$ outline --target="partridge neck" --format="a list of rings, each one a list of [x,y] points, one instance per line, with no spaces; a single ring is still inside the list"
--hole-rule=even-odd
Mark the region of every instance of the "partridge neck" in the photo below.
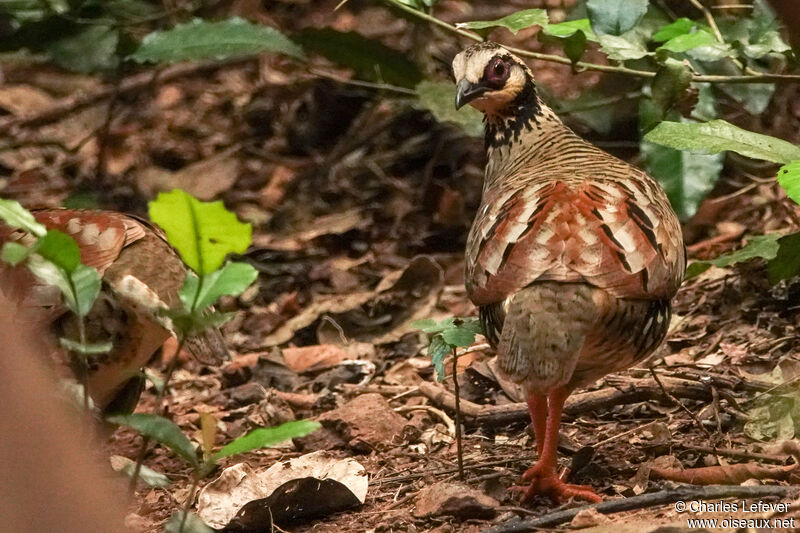
[[[568,137],[574,137],[571,131],[558,117],[555,112],[540,100],[534,91],[526,95],[524,90],[502,113],[485,115],[485,143],[487,155],[487,162],[485,186],[488,186],[500,176],[506,174],[521,164],[536,158],[545,158],[551,155],[555,144]]]

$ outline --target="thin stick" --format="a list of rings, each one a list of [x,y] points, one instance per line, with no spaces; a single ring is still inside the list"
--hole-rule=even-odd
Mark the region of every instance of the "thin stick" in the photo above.
[[[180,353],[184,344],[184,338],[181,336],[173,356],[168,365],[163,385],[157,394],[152,414],[163,414],[161,405],[168,387],[169,382],[176,368]],[[130,495],[134,495],[142,465],[147,454],[147,449],[150,442],[150,437],[143,437],[143,439],[129,484],[128,489]]]
[[[460,393],[457,372],[457,367],[458,355],[455,346],[453,349],[453,364],[452,368],[455,399],[455,417],[457,450],[457,454],[459,478],[460,481],[464,481],[465,477],[464,472],[462,438],[462,428],[460,406]]]
[[[660,379],[652,367],[647,368],[666,397],[688,414],[698,427],[701,430],[711,439],[711,434],[702,424],[692,411],[687,408],[682,402],[669,392],[665,388]]]
[[[193,481],[184,507],[182,516],[178,531],[178,533],[183,533],[184,528],[193,499],[199,483],[199,476],[196,471],[193,476]]]

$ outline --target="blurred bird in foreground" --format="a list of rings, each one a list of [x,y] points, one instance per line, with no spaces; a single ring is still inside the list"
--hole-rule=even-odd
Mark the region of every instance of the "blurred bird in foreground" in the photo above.
[[[143,384],[141,370],[173,332],[170,324],[159,311],[180,305],[178,294],[187,272],[180,258],[157,229],[139,218],[110,211],[93,211],[58,209],[46,209],[33,212],[36,220],[48,228],[60,230],[73,238],[79,246],[82,262],[98,270],[103,280],[101,293],[85,322],[87,342],[112,342],[112,350],[108,353],[90,356],[88,362],[88,390],[96,406],[106,412],[123,412],[132,410],[138,400]],[[46,284],[33,275],[25,265],[11,266],[0,261],[0,291],[18,310],[15,318],[46,337],[57,364],[64,366],[75,366],[58,341],[58,337],[79,338],[77,320],[67,309],[57,288]],[[218,363],[227,358],[228,352],[220,332],[214,328],[186,341],[189,349],[200,361]],[[11,241],[30,244],[34,238],[25,232],[0,224],[0,243]]]

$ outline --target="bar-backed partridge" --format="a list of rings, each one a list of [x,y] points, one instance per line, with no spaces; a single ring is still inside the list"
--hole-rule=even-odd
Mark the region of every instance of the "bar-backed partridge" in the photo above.
[[[113,347],[110,353],[89,357],[88,382],[90,395],[99,409],[133,407],[128,403],[137,399],[140,370],[172,333],[168,330],[169,324],[159,313],[160,309],[179,305],[178,293],[186,273],[183,263],[158,230],[144,220],[114,212],[58,209],[34,211],[35,218],[49,229],[57,229],[71,236],[79,246],[83,263],[98,270],[103,280],[101,292],[86,321],[87,340],[92,342],[112,341]],[[18,319],[32,324],[51,338],[55,361],[66,366],[69,359],[57,342],[58,337],[78,338],[76,319],[63,305],[59,289],[45,284],[33,276],[24,265],[13,267],[0,263],[0,292],[18,306]],[[213,329],[186,341],[189,348],[200,360],[218,362],[229,355],[219,330]],[[0,224],[0,243],[8,241],[32,242],[32,237],[26,233]]]
[[[654,351],[665,337],[670,319],[670,301],[681,283],[685,267],[685,252],[680,225],[662,189],[648,174],[578,138],[538,97],[532,72],[523,61],[499,45],[487,42],[472,46],[454,57],[453,68],[457,85],[456,108],[468,103],[484,113],[487,160],[481,205],[468,235],[466,258],[466,283],[469,296],[478,307],[486,337],[496,346],[500,371],[525,389],[537,444],[538,462],[522,476],[530,485],[524,490],[523,502],[540,493],[558,502],[573,497],[599,502],[600,498],[589,486],[568,485],[558,476],[556,454],[560,421],[565,400],[575,388],[584,386],[609,373],[628,368]]]

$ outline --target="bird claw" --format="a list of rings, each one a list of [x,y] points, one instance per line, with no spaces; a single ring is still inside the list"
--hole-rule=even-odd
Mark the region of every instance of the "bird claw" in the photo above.
[[[532,482],[527,486],[512,486],[509,490],[522,493],[520,502],[524,504],[530,502],[536,496],[546,496],[556,503],[563,503],[574,498],[596,503],[602,502],[602,498],[588,485],[576,485],[564,483],[554,472],[542,473],[543,467],[537,468],[538,464],[523,473],[523,480]]]

